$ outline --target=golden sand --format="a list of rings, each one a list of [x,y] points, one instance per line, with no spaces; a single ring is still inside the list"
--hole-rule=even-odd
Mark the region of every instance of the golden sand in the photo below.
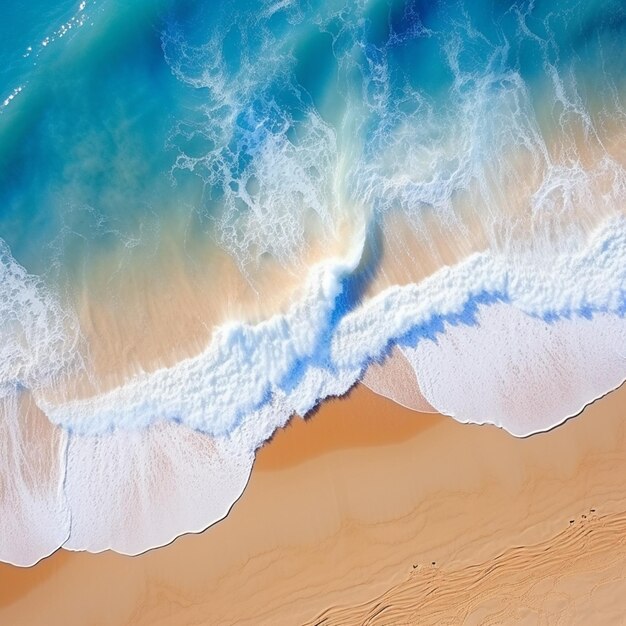
[[[548,433],[519,440],[492,426],[461,425],[449,418],[406,410],[360,386],[346,399],[328,402],[307,421],[296,418],[259,452],[249,485],[226,519],[200,535],[183,536],[169,546],[132,558],[109,553],[95,555],[60,551],[31,569],[0,566],[0,623],[56,625],[183,624],[282,624],[567,623],[611,623],[625,611],[626,549],[624,542],[626,526],[626,387],[589,406],[581,416]]]

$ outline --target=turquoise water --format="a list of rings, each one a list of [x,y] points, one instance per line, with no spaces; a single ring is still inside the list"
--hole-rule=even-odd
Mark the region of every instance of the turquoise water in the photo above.
[[[445,138],[448,119],[463,115],[477,93],[490,93],[496,102],[506,92],[518,97],[511,75],[522,81],[528,100],[519,103],[521,115],[548,109],[539,119],[543,133],[551,133],[566,115],[612,113],[621,98],[626,67],[622,47],[625,24],[624,10],[620,2],[481,3],[359,2],[228,2],[214,3],[143,0],[133,2],[77,2],[10,4],[2,24],[0,90],[3,100],[22,87],[0,115],[0,232],[18,261],[35,274],[44,273],[54,260],[56,268],[83,263],[101,250],[125,244],[150,245],[165,214],[187,220],[209,233],[222,218],[222,239],[244,257],[251,252],[293,256],[296,240],[286,235],[282,250],[249,238],[257,252],[246,250],[245,215],[264,203],[269,221],[276,192],[273,180],[259,181],[254,159],[263,143],[286,140],[301,149],[306,180],[281,182],[296,203],[276,210],[313,211],[325,221],[341,199],[383,210],[401,200],[389,193],[372,197],[371,181],[363,180],[363,171],[381,173],[381,158],[401,124],[412,125],[416,150]],[[468,183],[449,179],[461,156],[452,154],[447,162],[441,160],[427,175],[442,182],[431,198],[419,193],[410,211],[435,202],[437,195]],[[338,188],[330,183],[334,162],[345,154],[352,162]],[[551,67],[560,74],[564,93],[556,99]],[[476,143],[471,156],[481,160],[489,147]],[[519,143],[527,139],[520,133],[505,140]],[[402,162],[385,165],[386,170],[401,170]]]
[[[99,247],[119,245],[120,241],[141,237],[142,223],[148,228],[160,211],[174,208],[162,203],[163,194],[172,194],[167,172],[171,161],[164,144],[176,106],[176,82],[163,61],[158,35],[153,30],[159,19],[157,3],[120,3],[92,8],[93,15],[80,27],[38,51],[35,45],[32,55],[36,60],[25,59],[10,84],[25,85],[20,97],[5,108],[1,119],[2,227],[3,236],[19,260],[31,271],[41,274],[57,256],[61,267],[89,254],[80,239],[97,252]]]
[[[305,415],[327,397],[344,395],[369,369],[399,353],[430,405],[462,422],[493,423],[520,437],[553,427],[626,379],[626,54],[626,10],[620,1],[428,2],[405,0],[278,0],[274,1],[100,0],[6,3],[0,27],[0,515],[0,559],[29,565],[58,547],[136,553],[222,519],[245,486],[257,448],[294,414]],[[396,379],[377,383],[392,397]],[[47,477],[33,487],[32,475]]]

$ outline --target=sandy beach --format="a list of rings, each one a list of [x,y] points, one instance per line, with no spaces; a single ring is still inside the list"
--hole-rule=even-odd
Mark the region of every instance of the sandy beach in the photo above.
[[[348,398],[327,402],[306,421],[296,417],[259,452],[248,487],[225,520],[201,534],[181,537],[170,545],[136,557],[59,551],[29,570],[0,565],[0,623],[20,625],[217,624],[301,624],[530,623],[582,623],[592,615],[601,623],[614,623],[623,611],[622,600],[626,586],[626,433],[624,427],[625,387],[588,406],[583,414],[548,433],[519,440],[494,427],[459,424],[448,417],[409,411],[359,385]]]
[[[96,0],[8,2],[0,22],[0,474],[0,626],[331,626],[461,624],[626,624],[626,54],[625,2],[368,2]]]

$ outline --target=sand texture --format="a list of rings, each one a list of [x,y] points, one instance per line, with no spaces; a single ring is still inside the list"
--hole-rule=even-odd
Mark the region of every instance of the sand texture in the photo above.
[[[133,558],[110,553],[90,554],[61,551],[31,569],[0,566],[0,623],[14,625],[225,624],[384,624],[619,623],[626,610],[626,430],[626,387],[590,405],[582,415],[547,433],[519,440],[494,427],[460,424],[444,416],[409,411],[359,385],[347,399],[328,402],[307,421],[296,418],[261,450],[247,488],[226,519],[202,534],[182,537],[169,546]]]
[[[331,607],[306,624],[321,626],[356,624],[451,624],[617,624],[623,622],[626,598],[626,513],[601,516],[591,511],[571,521],[569,528],[542,542],[510,548],[493,558],[475,565],[440,568],[433,564],[417,564],[408,578],[368,602],[349,607]]]

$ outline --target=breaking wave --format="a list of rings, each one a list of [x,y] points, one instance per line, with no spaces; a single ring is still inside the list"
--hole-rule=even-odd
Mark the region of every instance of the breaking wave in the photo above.
[[[360,379],[403,403],[402,382],[386,377],[390,360],[403,357],[416,392],[432,407],[462,422],[496,424],[518,437],[553,428],[626,380],[626,123],[620,4],[549,10],[530,2],[495,10],[491,5],[378,1],[218,3],[211,12],[193,3],[142,0],[131,7],[81,2],[76,29],[42,28],[40,32],[63,33],[36,47],[35,65],[13,64],[12,84],[25,85],[0,110],[0,165],[7,164],[0,186],[0,318],[0,559],[27,566],[58,548],[135,554],[221,520],[245,488],[257,449],[294,415],[305,416],[326,398],[343,395]],[[185,293],[202,289],[221,314],[212,318],[202,306],[180,308],[180,327],[202,328],[190,354],[177,354],[159,324],[186,279]],[[100,377],[102,345],[118,374],[114,384]],[[139,353],[149,341],[162,347],[164,364]],[[52,92],[41,71],[54,66],[59,84]],[[128,294],[144,305],[132,326]],[[272,310],[235,308],[243,296]]]

